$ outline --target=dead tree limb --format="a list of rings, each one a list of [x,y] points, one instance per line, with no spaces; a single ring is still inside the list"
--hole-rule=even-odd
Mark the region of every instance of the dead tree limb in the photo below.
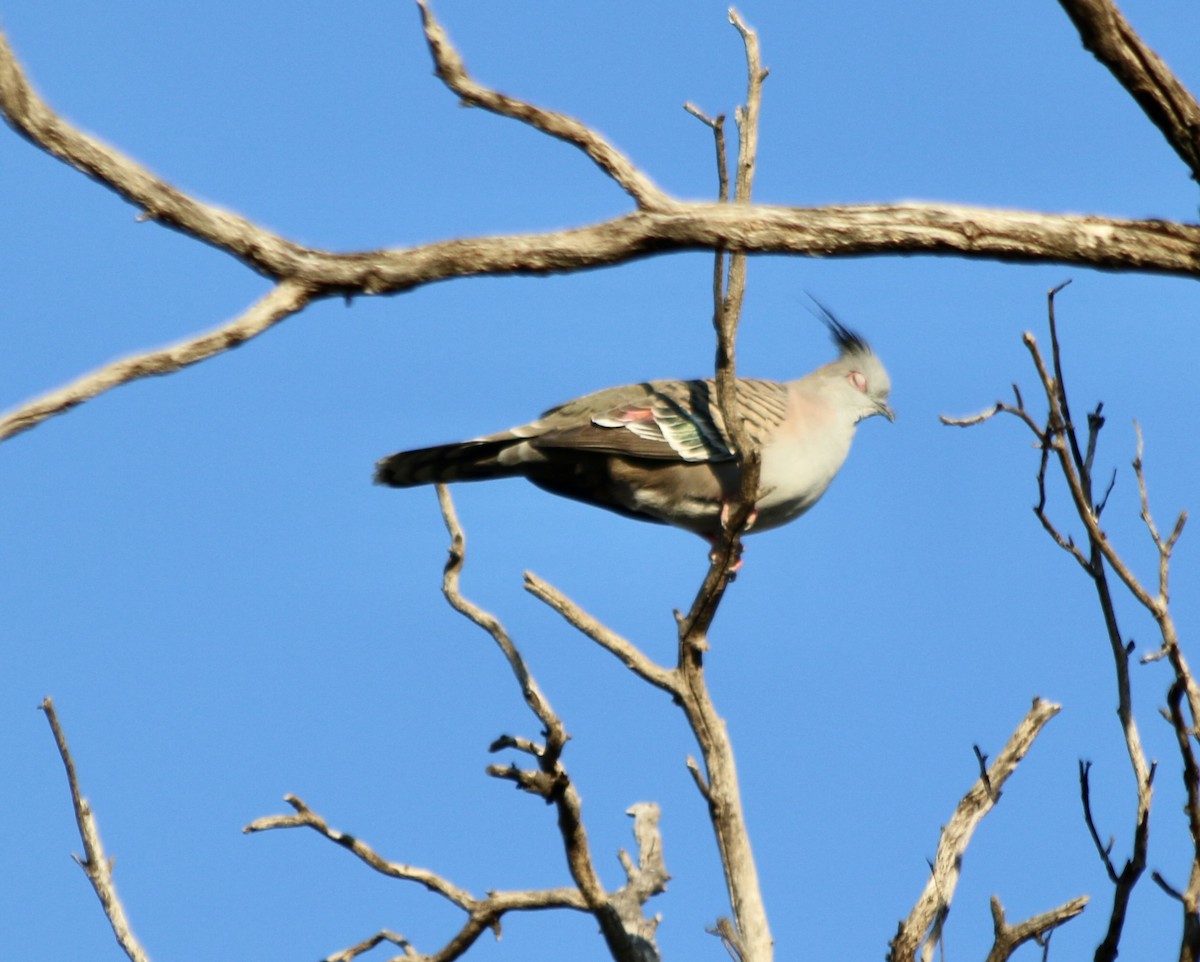
[[[162,348],[113,362],[0,417],[0,441],[36,426],[48,418],[61,414],[119,385],[143,378],[169,374],[239,346],[303,309],[311,299],[312,293],[297,281],[284,280],[237,318],[208,333]]]
[[[1170,533],[1164,539],[1152,517],[1143,466],[1144,441],[1136,421],[1137,452],[1132,465],[1137,479],[1142,519],[1158,554],[1156,588],[1147,588],[1122,557],[1100,523],[1112,484],[1099,496],[1093,473],[1099,435],[1105,423],[1101,403],[1086,417],[1087,439],[1080,438],[1081,422],[1073,417],[1065,382],[1054,300],[1065,284],[1047,292],[1051,356],[1048,362],[1031,332],[1022,336],[1039,379],[1048,408],[1044,426],[1028,413],[1018,391],[1016,406],[1000,404],[976,418],[942,420],[951,425],[970,426],[1001,412],[1015,414],[1036,436],[1042,454],[1037,477],[1038,501],[1033,510],[1046,531],[1087,573],[1095,588],[1113,661],[1117,685],[1117,712],[1135,781],[1136,809],[1129,856],[1118,870],[1112,856],[1113,841],[1103,842],[1092,813],[1089,763],[1080,761],[1079,778],[1084,819],[1095,847],[1115,890],[1105,936],[1095,953],[1096,962],[1111,962],[1117,958],[1133,892],[1147,866],[1156,765],[1146,758],[1133,705],[1130,669],[1133,646],[1120,631],[1109,571],[1153,618],[1161,636],[1161,648],[1143,658],[1143,662],[1167,658],[1175,675],[1168,699],[1171,709],[1166,715],[1179,744],[1187,801],[1184,808],[1193,842],[1192,862],[1186,892],[1178,892],[1157,872],[1154,880],[1185,906],[1180,958],[1200,957],[1200,774],[1193,753],[1200,702],[1200,691],[1182,651],[1169,604],[1169,571],[1171,555],[1183,531],[1188,513],[1180,512]],[[1082,547],[1051,518],[1047,510],[1047,471],[1052,461],[1063,479],[1075,516],[1085,529],[1086,546]],[[1085,7],[1111,9],[1105,4],[1079,4]],[[1186,698],[1188,714],[1181,707]]]
[[[464,923],[442,948],[431,955],[418,954],[403,936],[386,929],[346,949],[326,957],[326,962],[345,962],[385,941],[405,947],[406,955],[436,962],[449,962],[462,956],[482,934],[490,930],[498,935],[503,916],[511,912],[553,909],[568,909],[585,912],[589,910],[582,893],[575,887],[513,891],[492,890],[480,899],[443,876],[427,869],[387,860],[361,838],[337,830],[296,796],[288,794],[284,799],[294,810],[294,814],[269,816],[257,819],[242,830],[248,834],[272,830],[306,827],[347,850],[374,871],[391,878],[415,882],[446,899],[467,914]]]
[[[1167,141],[1188,167],[1194,180],[1200,180],[1200,104],[1154,51],[1148,47],[1114,4],[1108,0],[1058,0],[1077,29],[1083,44],[1126,90],[1150,120],[1160,129]]]
[[[1050,936],[1056,928],[1078,915],[1084,910],[1088,901],[1087,896],[1080,896],[1056,908],[1016,924],[1006,922],[1003,906],[997,897],[993,895],[991,902],[994,932],[993,946],[984,962],[1006,962],[1019,947],[1026,942],[1032,940],[1043,946],[1047,945]]]
[[[454,239],[409,248],[339,253],[303,246],[237,215],[189,196],[136,161],[62,119],[35,90],[0,32],[0,114],[21,137],[123,197],[140,215],[217,248],[280,285],[280,313],[265,324],[249,323],[245,330],[220,329],[167,350],[112,364],[69,386],[22,404],[0,418],[0,441],[30,427],[97,393],[145,375],[148,359],[160,374],[172,369],[163,354],[188,355],[190,364],[232,347],[315,300],[335,296],[399,294],[438,281],[467,276],[558,273],[612,265],[666,252],[702,249],[831,257],[873,254],[943,254],[1016,261],[1054,261],[1111,270],[1141,271],[1200,277],[1200,227],[1155,220],[1133,220],[921,204],[834,206],[807,208],[753,205],[748,202],[754,145],[748,140],[739,152],[738,203],[691,203],[668,198],[631,160],[580,121],[502,94],[475,81],[426,3],[421,5],[425,32],[440,78],[465,101],[523,122],[579,148],[636,202],[635,212],[596,225],[549,233]],[[1151,65],[1155,92],[1138,99],[1183,156],[1197,137],[1193,100],[1159,60]],[[753,87],[766,73],[761,71],[748,94],[744,128],[753,132]],[[1098,0],[1073,0],[1066,8],[1107,7]],[[1144,85],[1126,84],[1143,94]]]
[[[929,879],[908,917],[900,923],[896,934],[890,942],[889,962],[912,962],[920,951],[922,960],[928,961],[941,938],[942,928],[950,908],[961,869],[963,857],[975,829],[1000,798],[1003,785],[1012,774],[1046,724],[1061,710],[1062,706],[1036,698],[1030,710],[1014,731],[992,764],[986,768],[958,804],[953,815],[942,830]]]
[[[613,958],[619,962],[659,962],[660,953],[653,937],[659,920],[645,917],[641,907],[652,896],[664,890],[669,877],[662,861],[657,806],[643,803],[629,809],[635,820],[635,836],[641,849],[637,866],[623,852],[621,860],[627,875],[626,885],[613,894],[605,890],[594,864],[582,815],[582,801],[560,758],[568,737],[562,722],[540,691],[520,652],[498,619],[462,596],[459,580],[465,560],[465,537],[447,487],[439,483],[436,490],[451,543],[443,580],[443,592],[451,606],[488,633],[500,648],[522,690],[525,701],[542,726],[545,744],[505,737],[493,742],[492,751],[515,747],[533,757],[537,770],[521,769],[516,764],[489,766],[488,774],[511,781],[555,806],[568,867],[589,912],[596,917]]]
[[[73,856],[85,873],[97,896],[119,945],[131,962],[149,962],[149,957],[132,931],[113,878],[113,859],[105,854],[94,814],[89,803],[83,796],[65,734],[59,722],[52,700],[46,697],[40,706],[51,728],[58,750],[66,771],[77,826],[84,848],[84,857]]]

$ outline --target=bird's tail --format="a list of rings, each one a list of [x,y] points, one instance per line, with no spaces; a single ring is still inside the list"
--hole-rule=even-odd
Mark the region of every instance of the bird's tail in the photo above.
[[[515,445],[522,443],[523,439],[510,437],[500,440],[469,441],[395,453],[377,462],[374,478],[375,483],[395,487],[409,487],[427,484],[477,480],[515,476],[523,472],[520,463],[501,463],[501,455]]]

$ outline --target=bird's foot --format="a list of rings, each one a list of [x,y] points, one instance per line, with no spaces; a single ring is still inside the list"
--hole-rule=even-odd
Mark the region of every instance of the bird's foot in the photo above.
[[[717,536],[704,535],[705,539],[713,546],[708,555],[708,559],[711,565],[717,563],[720,557],[719,546],[723,540]],[[727,571],[732,580],[741,569],[743,565],[742,550],[740,543],[737,548],[737,553],[728,566]]]
[[[730,524],[734,501],[724,500],[721,504],[719,519],[720,526],[722,530],[727,530]],[[758,512],[756,507],[752,506],[749,513],[746,518],[741,533],[748,533],[752,528],[756,522],[758,517]]]

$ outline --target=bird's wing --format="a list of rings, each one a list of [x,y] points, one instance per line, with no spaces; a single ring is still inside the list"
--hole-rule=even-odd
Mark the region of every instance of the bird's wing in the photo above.
[[[715,462],[732,460],[734,456],[726,436],[723,420],[716,401],[714,383],[710,380],[656,381],[601,391],[554,408],[529,427],[533,446],[542,451],[570,449],[623,455],[638,458],[692,462]],[[786,407],[786,386],[760,381],[739,381],[739,395],[747,421],[756,437],[767,435],[782,418]]]

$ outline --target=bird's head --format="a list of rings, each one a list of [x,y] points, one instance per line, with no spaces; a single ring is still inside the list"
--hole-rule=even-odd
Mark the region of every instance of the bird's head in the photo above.
[[[823,306],[818,303],[821,319],[829,329],[840,353],[838,359],[820,369],[826,388],[839,405],[851,413],[855,422],[876,415],[885,416],[890,421],[895,421],[895,414],[888,402],[891,386],[887,371],[864,338],[847,328]]]

